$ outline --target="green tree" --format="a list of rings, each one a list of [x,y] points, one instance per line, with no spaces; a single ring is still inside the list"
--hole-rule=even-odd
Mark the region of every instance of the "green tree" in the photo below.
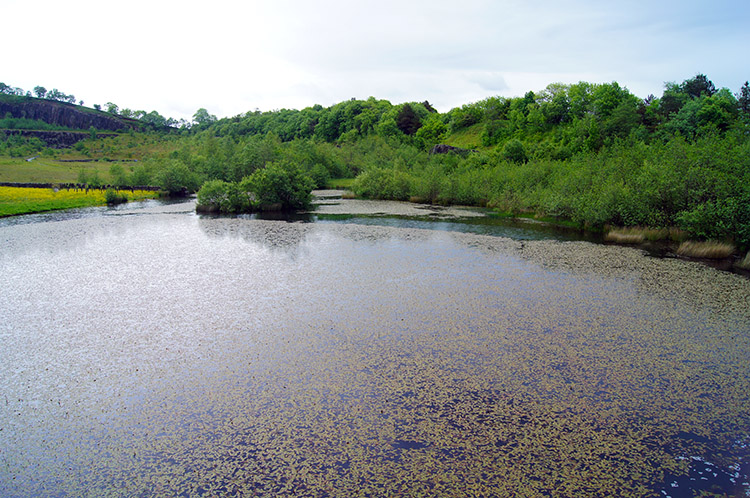
[[[694,77],[684,81],[681,87],[684,93],[685,93],[691,98],[695,99],[705,95],[709,97],[716,93],[716,89],[713,83],[703,74],[699,74]]]
[[[34,88],[34,92],[38,98],[45,98],[45,96],[47,92],[46,88],[45,88],[41,86],[37,86]]]
[[[582,118],[587,112],[591,111],[591,103],[593,100],[593,93],[594,85],[586,82],[580,82],[570,86],[568,90],[568,96],[570,103],[570,113],[573,117]]]
[[[204,108],[199,108],[193,116],[193,121],[197,126],[201,128],[206,127],[216,122],[218,118],[214,115],[212,115]]]
[[[747,80],[739,91],[736,96],[740,112],[746,119],[750,117],[750,84]]]
[[[170,160],[166,166],[156,174],[156,180],[159,186],[171,195],[181,195],[185,193],[195,192],[200,185],[197,175],[186,166],[185,164],[178,160]]]
[[[271,162],[264,168],[256,171],[240,183],[242,190],[247,190],[255,193],[257,202],[261,209],[270,209],[293,210],[309,208],[312,199],[311,194],[314,187],[313,180],[302,172],[294,163],[286,161]]]
[[[125,186],[129,184],[127,174],[123,166],[115,162],[110,168],[110,174],[112,178],[114,185],[121,186]]]
[[[678,113],[683,106],[689,99],[688,95],[683,90],[680,86],[672,82],[667,82],[662,96],[659,100],[659,109],[662,115],[666,117]]]
[[[519,164],[523,164],[529,161],[523,144],[520,140],[516,139],[512,139],[506,143],[503,149],[503,157],[507,160],[514,163]]]
[[[429,117],[424,125],[419,128],[416,133],[416,137],[425,149],[430,149],[435,145],[443,141],[447,133],[448,128],[439,115],[435,114]]]
[[[404,103],[396,118],[396,123],[398,128],[406,135],[414,135],[421,126],[421,123],[419,117],[410,104]]]

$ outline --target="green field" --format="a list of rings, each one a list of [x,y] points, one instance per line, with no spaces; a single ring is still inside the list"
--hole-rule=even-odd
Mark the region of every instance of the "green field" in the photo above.
[[[109,171],[113,163],[102,161],[79,163],[71,163],[61,162],[55,159],[41,157],[29,162],[25,158],[0,157],[0,182],[43,183],[73,183],[78,181],[80,171],[84,170],[88,174],[96,172],[103,181],[107,182],[111,179]]]

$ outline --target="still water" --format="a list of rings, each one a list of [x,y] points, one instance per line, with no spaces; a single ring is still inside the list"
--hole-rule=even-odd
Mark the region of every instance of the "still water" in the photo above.
[[[345,217],[310,223],[196,216],[192,205],[151,202],[121,208],[21,218],[0,225],[0,345],[0,496],[62,496],[691,496],[702,489],[744,497],[747,492],[750,419],[750,285],[749,280],[689,262],[648,258],[637,250],[530,236],[511,238],[414,227],[373,226]]]

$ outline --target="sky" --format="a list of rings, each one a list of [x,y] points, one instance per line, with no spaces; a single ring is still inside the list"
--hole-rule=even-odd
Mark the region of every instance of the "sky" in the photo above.
[[[382,98],[394,103],[428,101],[440,112],[492,96],[513,97],[544,89],[550,83],[617,82],[639,97],[662,94],[665,82],[680,82],[702,72],[719,88],[728,87],[734,94],[750,76],[750,3],[745,0],[715,0],[711,2],[687,0],[570,1],[458,0],[315,0],[133,0],[109,3],[99,0],[0,0],[0,31],[4,43],[0,59],[0,82],[31,91],[36,85],[74,95],[87,106],[111,102],[133,110],[156,111],[166,117],[190,120],[197,109],[204,108],[221,119],[256,110],[302,109],[319,103],[325,107],[350,99]]]

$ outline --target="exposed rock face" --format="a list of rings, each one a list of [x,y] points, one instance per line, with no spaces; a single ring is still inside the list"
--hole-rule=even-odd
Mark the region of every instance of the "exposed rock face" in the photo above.
[[[8,113],[14,118],[21,118],[41,120],[51,124],[76,129],[88,129],[92,127],[101,130],[119,131],[138,127],[137,121],[130,123],[126,120],[95,111],[89,110],[85,111],[75,105],[61,102],[31,98],[27,98],[19,101],[8,101],[0,100],[0,117],[5,117]]]
[[[70,147],[76,143],[91,136],[88,132],[51,131],[17,130],[0,130],[0,133],[5,133],[6,135],[17,134],[26,137],[36,137],[45,142],[48,147],[57,149]],[[97,137],[113,136],[115,134],[105,134],[99,133]]]
[[[440,154],[455,153],[460,155],[464,155],[472,152],[476,152],[476,150],[466,149],[461,148],[448,145],[444,144],[437,144],[431,149],[430,154]]]

